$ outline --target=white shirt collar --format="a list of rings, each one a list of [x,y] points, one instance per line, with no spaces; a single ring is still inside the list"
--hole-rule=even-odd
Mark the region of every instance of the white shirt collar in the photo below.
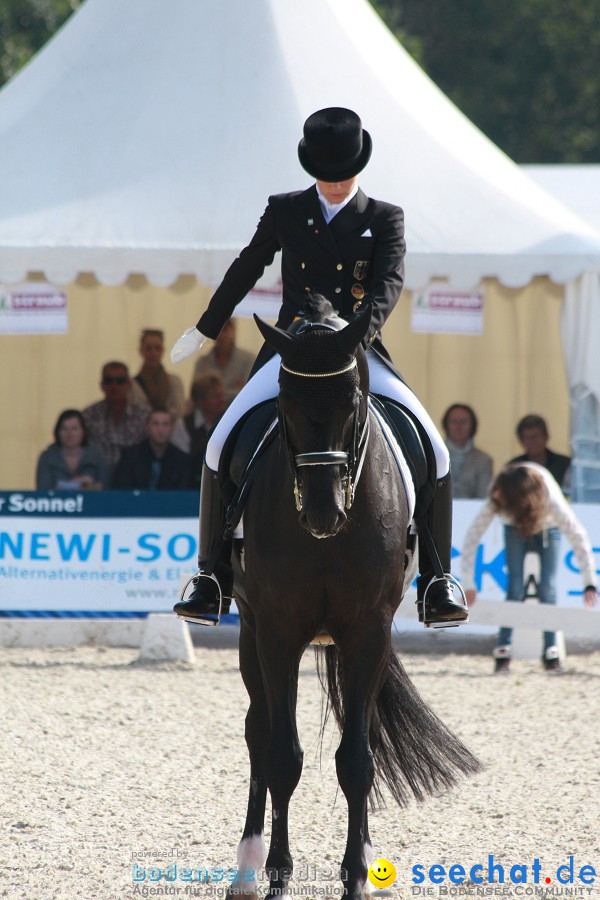
[[[337,204],[332,204],[328,202],[321,192],[318,185],[315,185],[325,220],[328,224],[339,211],[349,203],[358,192],[358,183],[356,183],[354,187],[346,198],[341,202]]]

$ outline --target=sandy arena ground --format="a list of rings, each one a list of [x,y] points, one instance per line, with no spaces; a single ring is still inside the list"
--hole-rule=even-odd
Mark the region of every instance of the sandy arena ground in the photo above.
[[[3,694],[1,778],[0,896],[32,899],[73,898],[108,900],[141,896],[219,896],[224,882],[202,885],[181,880],[181,867],[207,869],[234,866],[247,798],[247,760],[243,732],[247,700],[238,670],[236,643],[226,634],[199,641],[195,668],[182,664],[139,664],[137,650],[94,647],[62,649],[0,649]],[[600,896],[599,767],[600,651],[586,646],[568,657],[564,675],[544,674],[538,660],[514,662],[510,676],[491,676],[490,639],[454,639],[447,633],[441,640],[398,636],[397,649],[420,692],[485,764],[485,772],[446,796],[401,810],[392,805],[370,817],[375,852],[394,863],[398,876],[389,893],[394,898],[475,895],[475,885],[450,886],[446,870],[456,863],[467,869],[481,862],[486,883],[489,854],[505,868],[505,884],[487,888],[493,896]],[[338,790],[333,759],[337,738],[333,730],[327,734],[321,763],[318,750],[321,695],[311,651],[304,656],[301,673],[298,720],[305,755],[304,772],[291,806],[291,843],[296,867],[295,896],[340,896],[337,875],[345,841],[346,813],[344,797]],[[556,870],[574,856],[574,882],[563,887],[556,879]],[[528,866],[527,885],[510,884],[510,867]],[[427,873],[435,863],[446,868],[444,885],[434,887]],[[158,867],[176,874],[175,881],[149,881],[150,869]],[[578,876],[581,866],[593,866],[599,876],[585,886]],[[426,881],[415,886],[411,867],[422,864]],[[540,884],[534,885],[531,865],[540,859]]]

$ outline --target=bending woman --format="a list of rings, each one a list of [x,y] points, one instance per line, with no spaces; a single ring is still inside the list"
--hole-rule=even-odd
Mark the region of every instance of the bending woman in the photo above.
[[[539,586],[539,598],[541,603],[556,604],[556,576],[561,531],[572,545],[583,579],[585,604],[591,607],[597,603],[596,577],[594,561],[587,533],[572,511],[555,480],[548,470],[534,463],[520,463],[506,466],[497,476],[490,487],[489,498],[465,534],[461,563],[461,575],[469,607],[475,603],[474,565],[477,549],[482,536],[496,515],[505,523],[504,532],[508,575],[507,600],[523,601],[525,592],[523,568],[526,553],[532,551],[539,554],[541,565],[541,576]],[[496,672],[506,671],[510,665],[512,628],[502,627],[499,632],[497,645],[494,651]],[[545,631],[543,637],[543,665],[548,670],[558,670],[560,665],[555,632]]]

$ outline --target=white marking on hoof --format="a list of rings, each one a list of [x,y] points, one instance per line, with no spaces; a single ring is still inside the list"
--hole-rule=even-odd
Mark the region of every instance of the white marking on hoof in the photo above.
[[[366,841],[363,846],[363,851],[367,867],[369,868],[376,858],[376,856],[371,844]],[[363,887],[365,897],[370,898],[374,892],[374,887],[368,877],[367,878]]]
[[[267,850],[262,833],[242,840],[237,848],[237,861],[240,878],[231,883],[228,894],[232,896],[241,896],[246,897],[250,900],[258,900],[258,873],[264,866],[267,856]]]
[[[238,846],[237,855],[238,867],[252,868],[256,871],[262,868],[266,862],[267,854],[267,850],[263,835],[262,833],[248,838],[243,839]]]

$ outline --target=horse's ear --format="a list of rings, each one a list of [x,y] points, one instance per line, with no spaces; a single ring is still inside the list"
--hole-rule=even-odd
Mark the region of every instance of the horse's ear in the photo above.
[[[336,344],[340,350],[349,354],[353,354],[367,333],[370,324],[372,309],[372,304],[367,304],[343,329],[336,334]]]
[[[254,319],[265,341],[278,352],[283,359],[295,345],[295,338],[290,334],[275,326],[270,325],[254,314]]]

